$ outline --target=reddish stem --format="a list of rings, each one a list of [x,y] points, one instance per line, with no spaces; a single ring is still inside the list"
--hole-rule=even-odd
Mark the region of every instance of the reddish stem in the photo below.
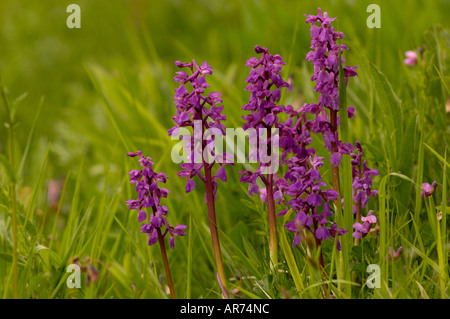
[[[163,261],[167,278],[170,292],[172,299],[177,299],[172,279],[171,275],[165,247],[164,239],[159,228],[157,230],[160,247]]]
[[[169,265],[165,246],[164,238],[162,235],[160,228],[157,228],[158,239],[160,247],[162,257],[166,275],[170,292],[172,299],[177,299],[172,279]],[[151,207],[153,208],[153,215],[155,215],[156,211],[155,207]]]
[[[206,102],[206,99],[201,106],[200,111],[196,113],[202,120],[202,159],[205,176],[205,186],[210,230],[216,266],[219,277],[221,282],[222,296],[225,299],[231,299],[227,290],[227,279],[222,257],[219,237],[218,234],[217,224],[215,210],[215,205],[214,190],[212,181],[212,177],[210,164],[206,162],[205,157],[204,151],[206,148],[206,142],[203,138],[203,134],[205,131],[205,124],[202,110]]]
[[[211,235],[215,261],[218,273],[223,286],[227,291],[227,283],[225,269],[223,264],[217,225],[215,210],[215,205],[214,198],[212,181],[211,170],[207,163],[204,163],[204,167],[206,182],[205,181],[206,191],[207,205],[208,209],[209,223]],[[226,294],[223,294],[223,298],[228,299],[229,299],[229,294],[227,298]]]

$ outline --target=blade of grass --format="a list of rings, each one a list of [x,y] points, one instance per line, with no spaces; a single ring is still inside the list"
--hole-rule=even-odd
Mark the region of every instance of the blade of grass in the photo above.
[[[440,160],[443,164],[449,168],[450,168],[450,163],[445,159],[437,152],[430,146],[428,144],[424,143],[425,146],[430,150],[432,154],[436,156],[436,158]]]
[[[84,156],[83,156],[80,163],[76,180],[74,193],[72,198],[71,207],[69,213],[68,218],[65,229],[61,244],[61,248],[63,251],[67,251],[73,234],[73,232],[76,226],[75,219],[78,209],[79,200],[80,200],[79,196],[81,185],[81,180],[84,164]]]
[[[448,282],[448,272],[446,269],[448,266],[448,257],[446,248],[447,238],[446,233],[447,229],[446,218],[446,203],[447,199],[446,196],[447,192],[446,173],[446,165],[444,165],[443,170],[443,178],[442,187],[443,191],[442,200],[442,217],[441,226],[439,223],[439,219],[436,219],[436,211],[437,210],[433,209],[434,216],[433,216],[436,220],[436,230],[437,236],[436,240],[438,256],[439,272],[440,292],[442,300],[446,298],[446,286]],[[445,151],[445,163],[447,153]]]
[[[32,125],[30,131],[25,149],[24,150],[19,168],[18,173],[19,179],[23,174],[23,172],[25,165],[27,159],[34,135],[37,123],[41,113],[41,111],[43,107],[45,99],[44,96],[42,96]]]
[[[89,76],[97,92],[100,96],[108,116],[120,140],[124,146],[128,150],[133,150],[137,148],[132,144],[131,139],[124,135],[125,133],[121,130],[119,125],[114,114],[110,103],[102,89],[98,81],[90,67],[85,64],[85,69]]]
[[[285,230],[283,228],[279,233],[280,238],[280,242],[289,270],[300,297],[301,299],[304,289],[304,285],[294,257],[290,247],[286,238]],[[286,213],[284,220],[284,224],[286,224],[289,213]]]

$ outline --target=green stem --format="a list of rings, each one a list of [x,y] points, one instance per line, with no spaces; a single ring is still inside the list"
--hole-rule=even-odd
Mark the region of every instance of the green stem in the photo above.
[[[9,187],[9,192],[11,199],[12,222],[13,242],[12,262],[13,268],[13,297],[18,300],[18,259],[17,252],[18,248],[17,233],[17,211],[16,188],[15,180],[11,180]],[[11,169],[13,173],[13,179],[15,178],[14,173],[14,122],[12,114],[7,100],[4,86],[3,86],[0,81],[2,98],[5,106],[8,123],[9,127],[8,128],[9,135],[8,137],[9,157],[9,161]]]

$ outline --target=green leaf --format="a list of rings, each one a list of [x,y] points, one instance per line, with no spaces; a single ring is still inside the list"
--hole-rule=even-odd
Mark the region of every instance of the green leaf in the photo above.
[[[280,242],[281,246],[291,275],[294,281],[294,283],[301,298],[304,288],[303,282],[290,246],[287,240],[285,232],[287,230],[283,229],[279,232]]]
[[[221,231],[221,236],[225,239],[232,245],[235,252],[237,252],[241,262],[245,265],[251,274],[258,278],[262,278],[262,274],[260,272],[257,268],[256,260],[249,258],[248,257],[245,253],[241,251],[237,245],[225,234]]]

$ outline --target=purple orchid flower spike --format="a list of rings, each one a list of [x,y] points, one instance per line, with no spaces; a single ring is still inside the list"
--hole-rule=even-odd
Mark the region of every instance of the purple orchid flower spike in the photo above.
[[[339,140],[337,132],[338,126],[338,120],[337,113],[339,109],[339,64],[345,61],[342,55],[343,51],[349,49],[344,45],[340,45],[336,42],[344,37],[344,33],[335,31],[331,24],[336,18],[329,18],[326,12],[322,15],[322,11],[319,7],[317,16],[307,15],[306,23],[311,23],[310,33],[312,38],[311,43],[311,51],[307,54],[306,59],[312,63],[314,67],[314,74],[310,79],[317,82],[313,90],[321,94],[317,104],[308,105],[304,105],[303,108],[306,112],[316,115],[314,126],[314,133],[322,133],[327,149],[332,153],[331,160],[332,167],[338,167],[343,154],[350,154],[353,148],[350,144],[343,143]],[[349,77],[353,77],[357,75],[356,71],[357,67],[344,66],[345,79],[347,84]],[[349,108],[349,117],[353,117],[354,108]],[[326,109],[330,109],[330,115],[328,116]],[[339,61],[339,53],[341,53],[341,61]]]
[[[288,119],[284,122],[277,121],[277,126],[280,131],[280,146],[283,150],[280,163],[287,165],[287,173],[275,181],[276,189],[281,192],[282,203],[289,208],[281,211],[279,215],[285,214],[290,210],[297,213],[295,220],[284,225],[286,229],[295,233],[293,246],[298,245],[302,239],[301,232],[307,230],[314,234],[317,248],[330,237],[337,241],[337,249],[342,249],[338,237],[349,231],[338,227],[337,223],[330,223],[328,217],[333,215],[330,209],[329,201],[334,201],[336,206],[340,204],[339,173],[339,166],[344,155],[351,155],[355,160],[353,171],[354,193],[355,203],[360,203],[360,207],[365,207],[370,196],[376,195],[377,191],[370,189],[372,185],[372,176],[378,175],[378,171],[368,168],[366,162],[362,163],[362,147],[358,141],[354,147],[351,143],[343,143],[338,136],[339,116],[339,66],[344,63],[343,52],[349,48],[337,42],[345,36],[342,32],[338,32],[331,26],[335,18],[331,18],[319,8],[318,15],[306,15],[306,23],[311,24],[311,50],[307,55],[306,59],[314,65],[314,73],[311,80],[316,82],[314,90],[319,93],[318,103],[305,104],[296,111],[291,106],[281,107],[283,113],[288,114]],[[312,142],[312,135],[321,133],[323,137],[325,148],[331,152],[330,161],[332,168],[333,189],[327,189],[327,184],[321,179],[320,168],[324,165],[323,159],[316,154],[316,150],[310,146]],[[362,238],[369,232],[371,223],[376,223],[376,217],[370,213],[368,217],[364,217],[364,224],[355,223],[356,230],[354,236]],[[357,75],[356,71],[357,67],[343,66],[346,86],[349,78]],[[344,116],[354,117],[354,108],[348,106],[348,113]],[[323,268],[323,257],[320,255],[320,263]],[[359,153],[353,155],[355,151]]]
[[[210,86],[206,81],[206,75],[211,75],[213,71],[212,67],[205,61],[199,67],[194,59],[191,63],[183,63],[176,60],[175,65],[181,68],[186,68],[190,70],[190,75],[185,71],[176,72],[177,76],[173,80],[181,85],[175,91],[174,101],[177,111],[173,119],[176,125],[168,131],[170,136],[175,136],[180,134],[180,128],[193,128],[193,134],[180,136],[187,142],[185,146],[188,151],[187,162],[180,165],[183,170],[178,173],[178,176],[188,178],[186,184],[186,193],[191,192],[195,188],[196,184],[193,179],[196,176],[206,183],[207,176],[202,174],[202,170],[209,171],[215,163],[220,164],[216,174],[212,176],[212,182],[214,185],[214,198],[217,187],[216,178],[226,182],[227,179],[224,165],[228,164],[232,164],[232,158],[228,153],[215,154],[215,138],[219,138],[225,136],[225,127],[221,122],[226,120],[226,116],[222,114],[223,106],[217,106],[222,102],[221,95],[217,92],[205,93],[205,89]],[[192,88],[191,92],[188,87]],[[207,152],[208,156],[204,156]]]
[[[291,106],[283,107],[283,112],[289,116],[287,120],[278,124],[280,132],[280,146],[283,150],[281,157],[281,163],[287,165],[287,171],[283,177],[278,177],[275,182],[276,193],[279,193],[280,200],[288,209],[281,211],[278,215],[283,215],[290,209],[297,213],[295,220],[286,224],[284,228],[295,233],[293,247],[300,243],[302,239],[298,228],[307,230],[314,234],[318,246],[330,237],[334,239],[346,233],[347,230],[339,229],[335,223],[330,225],[328,218],[334,214],[330,210],[329,202],[339,199],[339,193],[332,189],[327,189],[327,185],[322,179],[320,172],[324,158],[317,155],[315,149],[310,146],[314,132],[314,121],[307,118],[306,111],[302,108],[296,111]],[[340,249],[340,244],[338,240],[338,249]]]
[[[135,189],[138,194],[138,200],[132,199],[126,202],[129,210],[138,210],[138,222],[144,222],[148,219],[148,223],[144,223],[141,227],[141,232],[146,233],[148,237],[148,243],[150,246],[158,242],[157,230],[161,231],[163,225],[166,229],[162,237],[164,238],[166,234],[170,234],[172,238],[186,235],[186,233],[177,230],[188,228],[184,225],[178,225],[174,227],[169,225],[166,218],[167,212],[167,207],[160,204],[161,198],[166,198],[169,192],[167,189],[158,187],[159,182],[165,183],[167,179],[166,175],[162,173],[155,173],[152,168],[153,163],[151,157],[144,157],[141,151],[126,154],[131,157],[139,156],[139,160],[142,170],[133,170],[129,172],[130,179],[130,183],[136,184]],[[152,213],[149,217],[144,209],[151,209]],[[171,244],[172,250],[175,246]]]
[[[285,63],[280,55],[274,55],[270,54],[267,48],[256,45],[254,49],[256,54],[261,54],[261,58],[253,57],[247,61],[245,65],[251,68],[249,75],[244,82],[248,83],[246,89],[250,94],[249,102],[242,107],[242,109],[251,113],[242,117],[245,121],[243,129],[250,132],[249,142],[252,147],[252,151],[250,152],[249,159],[259,163],[256,171],[246,170],[238,173],[242,174],[240,181],[243,183],[249,183],[248,190],[248,194],[252,196],[259,193],[259,187],[256,185],[258,178],[265,184],[265,194],[261,196],[266,199],[268,208],[269,230],[269,240],[270,260],[273,267],[278,263],[278,246],[276,220],[274,179],[276,171],[274,168],[278,165],[275,149],[280,140],[276,130],[279,121],[278,114],[283,111],[283,106],[278,105],[281,98],[281,89],[290,86],[282,77],[281,74],[282,67]],[[261,131],[267,132],[267,137],[262,136]]]
[[[178,225],[174,227],[169,225],[166,218],[168,208],[160,203],[162,197],[167,197],[169,191],[165,188],[158,187],[158,183],[165,183],[168,177],[163,173],[155,173],[152,167],[153,163],[151,157],[144,157],[141,151],[126,154],[131,157],[139,156],[139,162],[142,168],[141,170],[132,170],[129,174],[131,183],[136,185],[135,189],[138,194],[138,200],[130,199],[127,203],[128,209],[138,210],[138,222],[144,222],[148,219],[148,223],[143,223],[141,227],[141,232],[146,233],[148,237],[148,241],[149,247],[159,241],[158,240],[157,232],[162,230],[163,225],[166,229],[162,238],[169,234],[171,235],[171,248],[174,249],[174,238],[177,236],[183,236],[187,234],[179,230],[186,229],[186,225]],[[148,218],[145,209],[151,209],[152,213]]]
[[[157,173],[153,171],[153,163],[151,157],[144,157],[141,151],[126,154],[130,157],[139,157],[139,162],[142,170],[133,170],[129,172],[130,183],[135,184],[135,189],[138,194],[138,199],[129,199],[126,203],[130,210],[138,210],[138,222],[143,223],[141,227],[141,232],[146,233],[148,238],[148,245],[150,246],[158,242],[159,243],[171,296],[176,300],[176,296],[168,262],[164,239],[168,233],[170,236],[169,241],[171,249],[174,249],[176,236],[184,236],[187,234],[183,231],[188,227],[185,225],[178,225],[174,227],[170,226],[166,218],[168,210],[166,206],[161,205],[161,199],[167,197],[169,192],[167,189],[158,187],[158,183],[166,183],[167,177],[164,173]],[[151,209],[152,213],[147,214],[146,209]],[[163,225],[165,228],[164,234],[162,231]]]

